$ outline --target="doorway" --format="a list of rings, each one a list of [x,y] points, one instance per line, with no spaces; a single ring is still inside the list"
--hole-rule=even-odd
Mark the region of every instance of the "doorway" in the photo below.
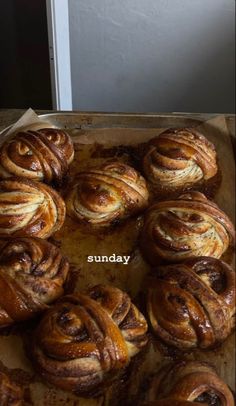
[[[1,83],[0,90],[0,108],[26,108],[31,107],[34,109],[52,109],[52,103],[50,69],[50,64],[48,42],[47,17],[46,8],[46,0],[8,0],[2,3],[1,10],[0,25],[1,34],[0,38],[1,50],[0,79]]]

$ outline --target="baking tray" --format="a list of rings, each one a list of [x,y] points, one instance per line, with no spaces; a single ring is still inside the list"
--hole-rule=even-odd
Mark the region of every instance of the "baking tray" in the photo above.
[[[150,114],[128,114],[54,113],[39,116],[40,120],[47,121],[56,126],[67,129],[75,143],[75,159],[70,168],[70,180],[79,169],[86,168],[89,163],[98,163],[109,157],[116,156],[129,162],[130,156],[129,146],[138,144],[148,140],[166,128],[171,127],[198,127],[216,146],[223,177],[223,181],[215,199],[218,204],[230,217],[234,221],[235,194],[234,187],[234,160],[232,144],[225,117],[217,116],[204,123],[202,119],[179,114],[162,115]],[[113,229],[98,232],[80,226],[68,217],[62,229],[53,236],[52,240],[61,247],[62,252],[67,255],[71,263],[73,271],[75,290],[81,290],[98,283],[110,283],[128,292],[134,300],[139,302],[140,294],[145,276],[150,269],[140,255],[137,242],[142,219],[141,215],[138,219],[130,219]],[[17,329],[9,335],[0,336],[0,360],[9,368],[19,368],[29,374],[31,397],[31,404],[39,406],[65,405],[70,406],[81,405],[114,405],[122,392],[131,399],[137,395],[138,389],[143,382],[142,376],[146,376],[159,368],[161,364],[170,360],[170,354],[164,354],[157,349],[155,342],[151,339],[148,348],[135,358],[126,372],[125,385],[124,380],[120,380],[106,391],[104,395],[96,399],[82,399],[44,384],[38,377],[33,376],[33,370],[23,348],[22,336]],[[184,356],[191,359],[206,360],[216,365],[218,371],[224,380],[234,389],[235,377],[235,338],[232,334],[219,349],[212,351],[196,351]],[[87,255],[110,255],[114,253],[120,255],[131,255],[131,260],[128,266],[117,263],[87,263]]]

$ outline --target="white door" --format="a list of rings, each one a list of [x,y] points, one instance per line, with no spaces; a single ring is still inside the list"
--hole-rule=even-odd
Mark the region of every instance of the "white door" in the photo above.
[[[58,110],[72,110],[71,66],[70,55],[69,23],[68,0],[46,0],[47,8],[48,35],[49,45],[50,64],[52,93],[53,109]]]

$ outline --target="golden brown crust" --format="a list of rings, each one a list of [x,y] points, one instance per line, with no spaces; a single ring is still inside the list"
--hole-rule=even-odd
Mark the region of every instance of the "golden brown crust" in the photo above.
[[[63,284],[65,283],[69,269],[69,264],[66,258],[62,256],[59,249],[52,244],[44,240],[37,238],[17,238],[1,241],[0,247],[1,250],[0,255],[0,327],[5,327],[17,321],[27,320],[36,314],[46,309],[50,303],[51,303],[64,294]]]
[[[16,383],[12,381],[8,375],[2,371],[0,371],[0,405],[3,406],[22,406],[24,405],[23,396],[23,392],[21,388]]]
[[[43,181],[49,183],[53,182],[60,183],[66,174],[68,169],[68,164],[73,160],[74,152],[73,144],[68,134],[64,131],[60,129],[48,128],[44,128],[37,131],[31,131],[33,130],[19,132],[13,137],[3,143],[0,149],[0,178],[5,179],[14,176],[21,176],[32,180]]]
[[[221,257],[228,247],[234,245],[235,235],[234,226],[224,212],[220,210],[216,204],[209,200],[201,192],[189,192],[174,200],[163,201],[155,204],[148,210],[141,235],[140,245],[143,253],[148,262],[154,264],[165,262],[179,262],[193,256],[209,256],[217,258]]]
[[[35,182],[22,178],[15,177],[0,181],[0,237],[5,237],[12,236],[16,237],[27,236],[33,236],[43,238],[47,238],[63,226],[66,211],[64,201],[56,191],[43,183]]]
[[[211,348],[224,341],[229,335],[234,327],[235,319],[235,274],[234,270],[221,260],[208,257],[199,257],[187,261],[181,264],[169,265],[157,268],[155,271],[156,275],[150,281],[147,306],[149,318],[154,332],[168,345],[176,347],[182,350],[198,347],[203,348]]]
[[[78,174],[75,184],[67,197],[66,201],[68,213],[78,220],[82,220],[90,223],[94,225],[108,225],[115,220],[119,220],[130,215],[136,214],[143,210],[147,205],[148,201],[148,193],[145,180],[135,169],[119,161],[110,161],[96,168],[92,168]]]
[[[206,363],[194,361],[179,361],[173,364],[169,364],[160,370],[158,374],[151,379],[146,401],[174,401],[169,406],[175,405],[185,406],[186,402],[190,405],[201,404],[215,406],[234,406],[234,401],[232,393],[227,385],[219,377],[213,367]],[[167,405],[169,403],[157,403],[158,406]],[[173,403],[179,401],[181,403]]]
[[[143,316],[132,303],[128,295],[116,288],[106,285],[97,285],[85,294],[80,294],[63,297],[51,310],[47,311],[35,332],[31,352],[32,359],[36,368],[47,381],[65,390],[73,391],[77,394],[93,395],[94,391],[102,390],[103,385],[116,376],[123,367],[127,366],[130,360],[147,342],[147,325]]]
[[[143,159],[143,169],[147,179],[155,186],[155,189],[161,196],[168,195],[172,192],[176,193],[181,193],[196,186],[202,184],[215,176],[217,172],[216,154],[214,145],[208,141],[205,137],[196,130],[192,128],[172,128],[165,131],[150,141]]]

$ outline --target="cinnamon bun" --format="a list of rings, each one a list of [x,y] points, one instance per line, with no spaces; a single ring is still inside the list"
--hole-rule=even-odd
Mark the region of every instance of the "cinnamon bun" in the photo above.
[[[31,356],[34,364],[45,380],[65,390],[72,391],[76,394],[93,396],[103,389],[112,379],[116,377],[123,368],[127,366],[131,358],[140,351],[147,341],[147,325],[143,316],[132,303],[128,295],[117,288],[106,285],[97,285],[86,293],[66,296],[58,301],[56,305],[46,312],[34,334],[31,351]]]
[[[144,405],[171,406],[190,406],[202,404],[206,406],[234,406],[234,401],[232,393],[228,386],[222,381],[213,367],[207,363],[195,361],[179,361],[173,364],[169,364],[162,368],[156,376],[153,376],[149,383],[148,391],[146,397],[148,402]]]
[[[14,176],[19,176],[38,181],[43,181],[47,183],[60,183],[67,173],[68,165],[72,162],[74,154],[74,150],[72,141],[70,137],[64,130],[52,128],[46,128],[35,131],[31,130],[18,132],[14,137],[7,140],[3,143],[0,149],[0,178],[4,179]]]
[[[234,245],[235,235],[234,227],[228,217],[216,204],[209,200],[201,192],[190,192],[180,196],[174,200],[162,201],[154,204],[148,211],[146,216],[141,234],[140,244],[142,252],[149,263],[154,264],[165,262],[179,262],[193,256],[209,256],[217,258],[221,257],[228,247]]]
[[[140,212],[147,206],[148,200],[148,193],[145,180],[135,169],[121,162],[116,161],[112,161],[80,173],[78,175],[75,183],[68,195],[66,201],[68,212],[71,216],[79,220],[85,221],[95,225],[108,225],[115,221]]]
[[[189,189],[199,186],[208,181],[215,176],[218,170],[216,156],[215,146],[210,142],[201,134],[196,130],[192,128],[172,128],[165,131],[148,143],[147,149],[143,158],[143,168],[146,178],[155,188],[159,195],[169,195],[175,193],[179,194]]]
[[[59,249],[52,244],[44,240],[37,238],[16,238],[3,241],[1,241],[0,246],[0,327],[5,327],[19,321],[26,320],[33,317],[36,314],[48,308],[48,305],[64,294],[63,286],[66,280],[69,268],[69,264],[66,258],[62,256]]]
[[[7,179],[0,181],[0,237],[14,236],[33,236],[43,238],[47,238],[60,229],[64,222],[66,211],[64,201],[56,191],[50,187],[42,183],[16,177]]]
[[[230,334],[235,326],[235,274],[234,270],[221,260],[208,257],[200,257],[187,260],[184,263],[159,267],[155,271],[155,277],[151,278],[148,293],[147,307],[149,317],[154,333],[163,341],[170,346],[176,347],[182,350],[198,347],[204,349],[209,349],[224,341]]]

